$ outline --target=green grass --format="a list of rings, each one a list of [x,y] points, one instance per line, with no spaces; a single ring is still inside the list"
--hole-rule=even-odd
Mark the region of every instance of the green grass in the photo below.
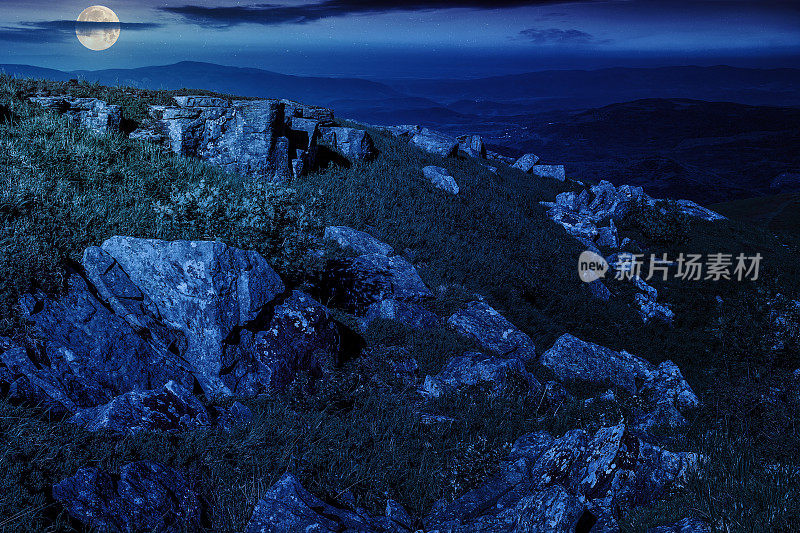
[[[682,238],[671,241],[658,220],[621,224],[621,232],[639,241],[646,253],[760,253],[765,257],[759,282],[653,282],[678,315],[673,329],[657,323],[642,325],[631,305],[631,285],[611,280],[608,285],[619,296],[606,304],[591,300],[577,276],[576,261],[582,247],[546,218],[539,201],[550,201],[567,186],[502,167],[496,176],[474,160],[444,160],[372,131],[380,155],[375,161],[323,171],[285,186],[251,186],[247,180],[121,137],[96,137],[25,101],[26,94],[43,88],[120,103],[129,121],[143,120],[147,105],[167,102],[172,93],[43,82],[24,82],[1,78],[0,104],[11,109],[11,120],[0,123],[0,313],[4,334],[21,333],[14,306],[20,293],[36,286],[55,293],[63,289],[63,265],[80,259],[83,249],[118,234],[169,239],[216,238],[240,247],[259,250],[291,282],[313,291],[319,265],[303,261],[309,233],[318,235],[323,224],[342,224],[370,231],[402,252],[408,249],[425,282],[440,296],[428,306],[443,317],[479,293],[533,339],[541,353],[563,332],[657,361],[675,360],[704,403],[685,438],[676,434],[665,441],[676,449],[706,450],[712,460],[691,490],[632,512],[624,528],[636,532],[688,510],[717,521],[725,516],[731,531],[755,531],[762,522],[777,530],[796,516],[794,508],[775,504],[780,494],[797,494],[797,479],[758,475],[768,463],[791,463],[800,447],[797,412],[772,399],[772,390],[786,385],[788,373],[800,365],[797,343],[790,340],[781,352],[769,350],[770,308],[766,303],[778,293],[798,299],[800,241],[787,236],[781,240],[748,222],[675,221]],[[394,497],[420,518],[440,498],[452,498],[486,478],[515,438],[541,427],[559,433],[573,427],[595,428],[600,414],[582,411],[580,399],[590,390],[574,390],[579,399],[554,414],[537,412],[538,398],[490,398],[478,390],[443,398],[428,407],[432,412],[457,419],[453,425],[422,426],[408,390],[387,377],[381,362],[393,348],[404,347],[418,360],[423,373],[436,373],[448,358],[475,346],[446,329],[415,333],[393,323],[378,322],[368,331],[366,355],[338,370],[316,395],[265,398],[251,403],[257,419],[252,426],[230,435],[212,431],[191,431],[176,435],[154,434],[123,438],[89,434],[24,407],[0,404],[0,438],[8,443],[0,461],[1,490],[10,496],[0,501],[0,529],[67,530],[72,526],[49,494],[49,487],[81,466],[98,465],[113,470],[126,462],[146,458],[183,468],[196,482],[210,506],[209,531],[241,530],[260,494],[290,468],[311,491],[342,505],[349,491],[360,505],[375,510]],[[421,168],[429,163],[448,168],[462,189],[457,197],[434,188],[423,179]],[[703,443],[709,430],[725,436],[716,454]],[[767,510],[749,520],[742,509],[750,504]],[[731,491],[731,498],[711,498],[720,491]]]

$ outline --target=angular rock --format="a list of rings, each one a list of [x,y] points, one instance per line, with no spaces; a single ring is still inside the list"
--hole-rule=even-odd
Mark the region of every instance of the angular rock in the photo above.
[[[216,407],[217,425],[226,431],[231,431],[238,426],[243,426],[249,424],[253,418],[253,413],[248,407],[237,401],[227,408]]]
[[[461,334],[476,341],[481,346],[492,353],[504,357],[516,357],[523,361],[533,360],[536,356],[535,347],[531,339],[507,320],[498,312],[486,303],[479,301],[473,301],[464,308],[450,316],[447,322],[449,326]]]
[[[586,284],[592,297],[604,301],[609,301],[612,295],[609,289],[599,279],[594,281]]]
[[[425,176],[434,186],[456,196],[459,192],[459,187],[455,180],[445,168],[433,166],[428,166],[423,168],[423,172]]]
[[[409,530],[398,521],[389,519],[388,524],[353,512],[337,508],[324,502],[307,491],[291,474],[287,473],[267,491],[257,505],[245,533],[281,533],[295,531],[326,533],[351,532],[370,533],[380,533],[393,531],[404,532]]]
[[[487,150],[487,159],[500,162],[510,166],[515,163],[515,159],[511,157],[505,156],[495,152]]]
[[[303,104],[286,99],[280,100],[284,107],[284,113],[286,117],[294,117],[310,119],[317,121],[323,125],[330,123],[334,120],[334,114],[332,110],[324,107]]]
[[[520,157],[512,166],[512,168],[515,168],[527,173],[531,171],[535,164],[536,165],[540,158],[536,154],[529,153]]]
[[[392,299],[408,302],[417,302],[433,297],[431,291],[427,288],[414,267],[401,256],[388,257],[380,254],[367,254],[358,257],[337,261],[330,261],[323,275],[323,291],[325,298],[330,300],[334,305],[363,316],[370,304],[383,300]]]
[[[321,127],[322,136],[321,142],[333,148],[351,161],[360,160],[367,160],[371,158],[377,153],[371,136],[364,130],[344,127]]]
[[[53,497],[63,505],[72,517],[92,528],[113,532],[160,531],[167,532],[196,531],[200,529],[201,505],[198,498],[182,475],[176,471],[158,464],[147,461],[138,461],[121,467],[119,476],[114,476],[95,468],[81,468],[74,476],[64,480],[53,487]]]
[[[531,392],[535,394],[541,390],[541,384],[530,374],[526,371],[524,363],[520,360],[515,358],[501,358],[489,356],[479,353],[467,353],[462,356],[454,357],[449,360],[442,371],[435,376],[427,376],[423,388],[426,394],[432,397],[438,397],[448,389],[454,389],[483,384],[489,387],[494,394],[525,393]]]
[[[422,131],[412,136],[409,143],[427,152],[445,157],[453,157],[457,155],[459,144],[457,140],[427,129],[423,129]]]
[[[143,431],[159,431],[172,432],[211,425],[208,413],[202,403],[188,391],[175,382],[169,382],[160,390],[130,392],[119,396],[106,405],[79,410],[69,421],[82,426],[91,431],[105,429],[124,434],[131,434]]]
[[[542,355],[540,363],[555,373],[561,380],[579,380],[597,383],[610,383],[625,389],[632,394],[636,394],[643,382],[651,375],[653,365],[624,351],[618,352],[602,346],[583,341],[569,334],[560,336],[552,347]]]
[[[470,157],[485,159],[487,154],[486,147],[482,137],[478,135],[466,135],[458,138],[459,144],[459,150]]]
[[[423,330],[435,328],[442,326],[442,320],[435,314],[413,303],[400,301],[392,299],[388,299],[371,304],[368,308],[364,318],[363,330],[367,328],[371,322],[377,319],[383,319],[396,321],[412,329]]]
[[[120,105],[111,105],[96,98],[74,98],[63,96],[50,96],[48,97],[35,97],[30,99],[46,108],[55,110],[60,113],[66,115],[71,120],[99,134],[114,133],[119,132],[122,117]]]
[[[619,241],[616,227],[612,218],[609,226],[598,228],[597,233],[596,242],[598,246],[615,249],[619,247]]]
[[[367,233],[344,226],[330,226],[325,228],[324,235],[324,239],[333,241],[343,248],[350,248],[358,254],[361,255],[369,254],[392,255],[394,251],[392,247],[373,237]]]
[[[675,315],[673,311],[665,304],[659,303],[649,297],[645,294],[640,293],[635,295],[635,301],[639,309],[639,314],[642,320],[646,323],[652,320],[657,320],[669,324],[673,322]]]
[[[537,164],[532,166],[529,171],[532,175],[543,178],[549,178],[564,182],[565,180],[565,170],[563,165],[541,165]]]
[[[643,412],[638,414],[635,421],[637,429],[647,430],[657,427],[679,428],[688,424],[684,416],[699,407],[700,401],[683,377],[677,365],[670,361],[663,361],[650,375],[643,384],[639,393],[645,407]]]

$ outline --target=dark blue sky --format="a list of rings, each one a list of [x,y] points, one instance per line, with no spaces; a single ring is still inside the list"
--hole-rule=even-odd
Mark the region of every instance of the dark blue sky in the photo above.
[[[0,63],[21,63],[67,70],[134,67],[190,60],[263,68],[287,73],[379,77],[429,76],[434,77],[466,77],[557,68],[597,68],[616,65],[715,64],[723,63],[748,66],[800,66],[800,0],[589,0],[576,2],[499,0],[495,1],[465,0],[256,0],[252,2],[220,0],[185,0],[181,1],[133,0],[99,2],[114,10],[122,22],[121,38],[111,49],[96,53],[83,48],[75,37],[72,22],[92,2],[68,0],[3,0],[0,18]]]

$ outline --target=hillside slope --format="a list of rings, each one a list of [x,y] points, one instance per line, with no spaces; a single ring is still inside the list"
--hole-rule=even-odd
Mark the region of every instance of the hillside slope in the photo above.
[[[294,517],[313,511],[332,531],[346,523],[370,531],[434,530],[440,524],[504,524],[505,515],[469,511],[470,497],[487,498],[506,481],[539,503],[555,496],[571,509],[564,523],[615,524],[630,532],[691,517],[735,531],[788,529],[800,516],[798,478],[791,468],[800,438],[794,372],[800,365],[793,300],[800,298],[799,242],[735,220],[706,221],[687,216],[674,204],[641,205],[614,219],[621,244],[590,243],[608,256],[624,247],[641,254],[762,254],[758,280],[647,281],[674,313],[672,323],[643,319],[636,305],[639,289],[628,280],[605,279],[610,298],[598,298],[576,274],[579,254],[588,247],[553,221],[546,203],[569,191],[597,198],[601,189],[536,176],[480,158],[437,156],[383,130],[368,129],[378,154],[374,159],[329,166],[280,184],[257,182],[122,134],[97,135],[28,100],[37,91],[95,97],[121,105],[131,131],[144,123],[147,106],[171,102],[173,93],[3,79],[0,94],[5,118],[0,122],[1,170],[0,297],[3,321],[0,430],[7,444],[0,475],[2,524],[21,530],[85,530],[68,490],[82,486],[80,472],[111,476],[110,486],[139,473],[143,459],[182,473],[187,482],[178,493],[198,496],[189,529],[252,531],[299,483],[322,500],[307,496]],[[148,326],[127,337],[143,354],[166,338],[164,349],[152,352],[169,361],[193,353],[195,309],[170,319],[182,279],[207,287],[183,254],[172,260],[124,251],[126,246],[144,246],[139,239],[220,241],[225,258],[231,248],[257,251],[265,262],[233,253],[222,273],[237,271],[236,294],[245,289],[265,306],[219,314],[239,321],[218,339],[221,353],[265,341],[272,326],[283,335],[275,353],[290,347],[291,382],[258,394],[212,395],[204,381],[179,372],[167,392],[191,407],[191,422],[157,419],[169,427],[132,433],[110,431],[108,416],[99,430],[36,404],[36,381],[22,381],[57,366],[61,347],[76,347],[64,375],[82,376],[79,362],[89,364],[116,344],[106,325],[80,312],[87,301],[123,332],[133,323]],[[590,451],[607,450],[616,484],[640,476],[617,493],[606,473],[596,486],[557,460],[545,464],[556,484],[533,487],[514,481],[507,458],[541,465],[542,454],[580,448],[581,438]],[[599,362],[604,356],[642,370],[628,380],[579,374],[569,378],[553,360],[567,360],[586,349]],[[367,233],[353,244],[396,252],[370,253],[336,245],[322,231],[341,225]],[[460,373],[473,353],[481,351],[494,366],[467,385]],[[347,299],[354,295],[401,310],[371,320]],[[422,169],[438,165],[458,183],[458,195],[433,186]],[[668,484],[693,454],[707,455],[697,476],[688,475],[684,483]],[[286,308],[293,297],[319,312],[310,333],[294,321],[309,309]],[[214,375],[229,384],[258,372],[258,364],[239,375],[228,359]],[[485,304],[495,309],[473,335],[468,324]],[[227,422],[236,402],[252,413],[248,423]],[[357,267],[372,261],[388,266],[364,280]],[[513,508],[539,519],[550,511],[516,502]],[[87,339],[61,327],[76,322],[98,334]],[[405,301],[399,291],[408,285],[424,297]],[[686,388],[699,399],[692,410],[675,398],[687,398]],[[109,393],[100,386],[82,398],[71,389],[65,395],[80,399]],[[278,287],[261,290],[255,271]],[[609,506],[600,501],[612,495],[625,505]],[[405,269],[386,286],[394,264]],[[167,242],[181,252],[198,246]],[[95,351],[77,349],[93,342],[103,345]],[[576,499],[576,491],[591,500],[589,508]],[[7,364],[14,353],[27,367]],[[586,348],[568,335],[599,346]],[[336,126],[364,128],[338,119]],[[335,344],[319,331],[338,334]]]

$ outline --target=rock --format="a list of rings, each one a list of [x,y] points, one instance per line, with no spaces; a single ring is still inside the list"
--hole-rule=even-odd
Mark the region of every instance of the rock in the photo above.
[[[609,289],[600,280],[596,280],[586,284],[588,288],[590,295],[594,298],[603,301],[609,301],[612,295]]]
[[[437,505],[425,520],[426,531],[479,531],[494,532],[519,531],[519,524],[530,524],[528,531],[567,531],[614,530],[621,509],[644,504],[662,496],[664,491],[681,488],[697,466],[698,458],[695,454],[670,452],[644,443],[629,433],[624,424],[600,429],[591,437],[582,430],[571,430],[557,440],[542,430],[519,438],[496,474],[483,484],[450,503]]]
[[[468,353],[461,356],[451,358],[440,373],[432,377],[427,375],[423,388],[426,394],[432,397],[438,397],[446,390],[484,384],[489,387],[494,394],[525,393],[530,392],[537,393],[541,390],[541,386],[535,378],[526,371],[524,363],[520,360],[515,358],[501,358],[489,356],[479,353]]]
[[[565,170],[563,165],[540,165],[533,165],[529,171],[532,175],[543,178],[551,178],[560,181],[565,181]]]
[[[449,326],[461,334],[474,340],[485,349],[496,355],[503,357],[515,357],[525,362],[536,359],[535,347],[531,339],[507,320],[489,305],[481,301],[473,301],[463,309],[451,315],[447,322]]]
[[[236,249],[217,242],[163,241],[114,237],[105,242],[100,250],[89,248],[84,256],[87,272],[101,294],[114,305],[117,314],[145,315],[158,320],[180,335],[178,340],[156,338],[166,351],[174,350],[208,395],[230,394],[235,384],[223,371],[244,355],[246,345],[230,343],[230,336],[256,319],[263,308],[275,300],[286,289],[281,279],[260,255],[255,252]],[[127,286],[118,283],[117,267],[138,288],[150,304],[146,310],[139,302],[138,296],[125,293]]]
[[[334,114],[332,110],[324,107],[303,104],[286,99],[279,101],[283,104],[285,117],[290,118],[302,118],[311,119],[318,122],[323,125],[331,123],[334,119]]]
[[[486,148],[482,137],[478,135],[466,135],[458,138],[459,146],[459,150],[467,155],[467,156],[476,158],[485,159],[487,154]]]
[[[82,426],[91,431],[105,429],[124,434],[131,434],[143,431],[159,431],[172,432],[211,425],[208,414],[203,404],[188,391],[175,382],[169,382],[160,390],[130,392],[119,396],[106,405],[80,410],[68,421]]]
[[[253,417],[253,413],[248,407],[237,401],[229,406],[231,407],[225,408],[218,406],[214,408],[217,419],[216,424],[224,430],[229,432],[240,426],[244,426],[252,422]]]
[[[596,240],[597,245],[602,247],[615,249],[619,247],[619,241],[616,227],[612,218],[609,226],[598,228]]]
[[[395,126],[389,126],[385,129],[390,132],[393,136],[398,137],[403,137],[409,139],[418,133],[422,132],[423,128],[418,125],[399,125]]]
[[[331,301],[333,305],[363,315],[371,304],[382,300],[391,299],[407,302],[417,302],[433,297],[431,291],[427,288],[414,267],[401,256],[388,257],[380,254],[366,254],[358,257],[329,262],[323,274],[322,289],[325,298]]]
[[[637,414],[635,421],[637,429],[646,431],[656,427],[667,427],[673,429],[683,427],[688,423],[683,416],[695,410],[700,406],[700,401],[683,377],[677,365],[670,361],[664,361],[650,375],[643,384],[639,393],[644,407],[643,412]]]
[[[197,496],[180,473],[164,466],[147,461],[140,461],[125,465],[120,470],[119,476],[114,476],[95,468],[81,468],[74,476],[64,480],[53,487],[53,497],[63,505],[72,517],[90,527],[104,531],[121,532],[152,531],[175,532],[200,530],[201,505]]]
[[[529,173],[537,163],[540,158],[536,154],[529,153],[520,157],[511,167],[524,171],[523,172]]]
[[[324,235],[324,239],[333,241],[343,248],[350,248],[359,255],[372,254],[378,254],[387,256],[392,255],[394,251],[392,247],[371,236],[367,233],[344,226],[330,226],[325,228]]]
[[[403,532],[409,531],[399,521],[388,518],[393,530],[381,525],[382,521],[372,519],[353,512],[337,508],[324,502],[307,491],[291,474],[287,473],[267,491],[257,505],[245,533],[281,533],[293,531],[302,531],[324,533],[353,532],[368,533],[378,533],[394,531]],[[394,516],[402,519],[397,511]],[[396,510],[393,506],[390,512]]]
[[[688,200],[677,200],[676,202],[681,212],[687,215],[704,220],[709,221],[726,220],[726,217],[723,216],[692,201]]]
[[[685,518],[673,524],[655,527],[648,529],[648,533],[711,533],[712,529],[704,522],[700,520],[691,518]]]
[[[497,161],[505,164],[511,167],[515,163],[515,159],[511,157],[505,156],[495,152],[487,150],[487,160]]]
[[[373,157],[377,153],[372,138],[365,130],[343,127],[321,127],[322,137],[322,142],[331,147],[348,159],[352,161],[367,160]]]
[[[371,304],[368,308],[364,318],[363,329],[366,330],[370,323],[377,319],[381,319],[392,320],[412,329],[423,330],[441,327],[442,323],[441,319],[433,313],[413,303],[400,301],[392,299],[388,299]]]
[[[665,304],[661,304],[650,298],[645,294],[640,293],[635,295],[635,301],[639,308],[639,314],[642,320],[646,323],[652,320],[657,320],[667,324],[671,324],[675,316],[673,311]]]
[[[457,155],[459,145],[458,141],[446,136],[424,128],[422,131],[413,135],[409,142],[413,145],[427,152],[445,157],[453,157]]]
[[[122,117],[120,105],[110,105],[103,101],[93,98],[73,98],[65,96],[50,96],[48,97],[35,97],[30,99],[48,109],[52,109],[67,116],[71,120],[89,129],[98,134],[116,133],[120,131],[120,126]]]
[[[601,384],[608,383],[624,388],[632,394],[636,394],[641,383],[650,376],[652,369],[651,364],[626,352],[617,352],[605,347],[583,341],[569,334],[565,334],[560,337],[550,349],[543,354],[540,360],[541,364],[553,371],[561,380],[582,380]]]
[[[441,167],[431,166],[423,167],[423,172],[426,178],[435,186],[451,194],[457,195],[459,192],[459,188],[453,177],[449,174],[448,170]]]

